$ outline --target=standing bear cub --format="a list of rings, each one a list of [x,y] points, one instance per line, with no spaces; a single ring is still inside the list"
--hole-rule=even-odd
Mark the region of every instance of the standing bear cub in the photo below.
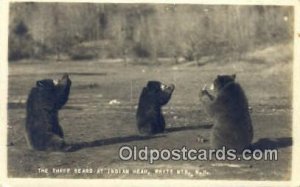
[[[165,128],[165,122],[164,118],[162,114],[161,107],[166,104],[167,104],[170,99],[175,88],[174,84],[168,85],[168,86],[158,81],[149,81],[146,87],[144,87],[140,96],[139,101],[138,107],[136,115],[137,122],[137,126],[140,134],[145,135],[150,135],[158,133],[164,132]]]
[[[64,74],[61,79],[57,81],[49,79],[40,80],[36,82],[36,86],[32,88],[28,97],[27,102],[27,106],[26,127],[25,125],[26,133],[26,138],[30,148],[35,150],[44,151],[48,150],[53,151],[64,151],[69,149],[64,140],[64,134],[62,128],[59,124],[58,116],[58,112],[67,102],[70,90],[71,84],[68,74]]]
[[[211,135],[211,149],[219,149],[224,146],[228,149],[235,149],[239,153],[244,149],[250,146],[253,138],[253,133],[252,124],[248,108],[248,102],[243,90],[241,86],[235,82],[236,75],[218,75],[213,84],[212,89],[215,94],[211,95],[205,87],[203,88],[200,95],[203,104],[206,109],[207,113],[213,118],[214,124]]]

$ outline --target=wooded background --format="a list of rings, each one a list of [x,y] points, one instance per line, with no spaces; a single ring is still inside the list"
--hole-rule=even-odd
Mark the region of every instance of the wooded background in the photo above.
[[[176,63],[181,59],[188,61],[197,61],[205,57],[222,57],[228,55],[235,55],[239,56],[246,52],[260,46],[271,45],[282,42],[291,41],[293,37],[293,18],[294,12],[293,7],[285,6],[258,6],[214,5],[154,4],[109,4],[75,3],[19,3],[10,3],[9,32],[9,60],[13,61],[25,58],[34,58],[43,59],[51,56],[58,60],[66,58],[78,60],[83,59],[132,58],[151,59],[154,63],[159,58],[172,58]]]

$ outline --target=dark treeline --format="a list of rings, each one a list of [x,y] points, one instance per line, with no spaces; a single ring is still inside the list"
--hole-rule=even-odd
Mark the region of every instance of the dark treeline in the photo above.
[[[10,3],[9,32],[9,60],[16,60],[24,58],[45,58],[53,55],[58,59],[66,56],[72,59],[111,58],[142,58],[154,60],[161,57],[174,58],[176,62],[180,58],[190,61],[197,60],[207,56],[211,57],[222,56],[226,54],[241,54],[262,45],[269,45],[290,40],[293,36],[293,8],[286,6],[243,6],[211,5],[185,5],[163,4],[103,4],[81,3]]]

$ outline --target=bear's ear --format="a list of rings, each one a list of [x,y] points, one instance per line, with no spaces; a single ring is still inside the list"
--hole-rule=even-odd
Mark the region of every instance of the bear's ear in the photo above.
[[[236,74],[232,74],[231,76],[234,81],[236,77]]]

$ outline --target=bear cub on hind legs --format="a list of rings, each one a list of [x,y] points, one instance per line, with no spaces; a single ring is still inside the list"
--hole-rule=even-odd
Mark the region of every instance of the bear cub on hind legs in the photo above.
[[[175,88],[174,84],[166,85],[158,81],[148,81],[147,86],[143,88],[142,92],[139,99],[138,109],[136,114],[137,126],[139,133],[143,135],[151,135],[164,132],[165,128],[165,121],[161,109],[162,106],[168,103],[171,98],[173,92]]]
[[[32,88],[30,92],[27,100],[26,117],[26,123],[25,127],[26,133],[26,138],[30,148],[35,150],[44,151],[67,151],[72,148],[67,145],[64,140],[64,134],[62,128],[59,123],[58,116],[58,112],[66,103],[68,99],[70,91],[71,83],[68,74],[64,74],[61,79],[57,81],[49,79],[40,80],[36,82],[36,86]]]
[[[224,146],[228,149],[235,149],[238,153],[250,146],[253,138],[253,129],[251,119],[248,108],[248,103],[247,98],[241,86],[235,81],[236,75],[218,75],[213,84],[212,89],[215,94],[209,93],[205,86],[200,93],[201,100],[207,112],[214,122],[210,140],[212,149],[219,149]]]

